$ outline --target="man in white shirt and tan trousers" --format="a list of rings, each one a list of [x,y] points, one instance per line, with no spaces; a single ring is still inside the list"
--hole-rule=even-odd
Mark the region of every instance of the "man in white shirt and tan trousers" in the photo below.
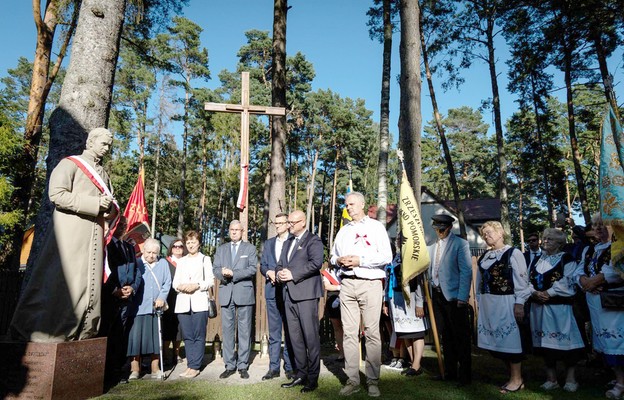
[[[359,346],[359,332],[361,319],[366,339],[366,353],[365,370],[369,396],[374,397],[380,396],[378,385],[381,363],[381,341],[379,325],[383,299],[383,288],[382,281],[385,277],[385,266],[392,261],[392,253],[389,239],[383,224],[366,216],[364,196],[358,192],[351,192],[346,196],[345,204],[352,221],[342,227],[336,236],[331,253],[331,263],[340,267],[341,285],[340,297],[341,307],[341,317],[344,333],[343,345],[345,357],[345,372],[348,378],[347,384],[340,390],[340,395],[347,396],[360,391],[359,361],[360,357]]]

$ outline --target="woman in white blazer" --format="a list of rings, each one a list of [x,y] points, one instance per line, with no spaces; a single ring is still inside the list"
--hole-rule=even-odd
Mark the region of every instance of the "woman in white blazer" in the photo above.
[[[207,292],[214,282],[211,259],[200,252],[199,234],[195,231],[190,231],[185,234],[184,240],[189,253],[178,262],[172,286],[178,292],[175,307],[175,312],[178,316],[186,351],[187,370],[179,376],[183,378],[193,378],[199,375],[205,350],[205,343],[208,314],[208,301]]]

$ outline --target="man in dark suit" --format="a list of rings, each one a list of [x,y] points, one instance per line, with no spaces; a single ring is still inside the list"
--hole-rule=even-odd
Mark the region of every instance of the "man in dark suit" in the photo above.
[[[432,302],[436,322],[442,338],[445,368],[446,374],[444,378],[448,380],[457,380],[457,386],[464,386],[471,383],[471,336],[472,328],[470,323],[468,302],[472,277],[472,267],[470,251],[468,242],[451,232],[454,218],[448,215],[442,214],[432,216],[432,225],[438,237],[437,241],[428,247],[431,258],[429,269],[432,291]]]
[[[275,218],[276,236],[267,240],[264,245],[260,265],[260,271],[266,280],[265,289],[265,293],[269,335],[268,339],[270,364],[268,372],[263,376],[262,380],[268,380],[280,376],[281,353],[282,341],[282,328],[284,328],[286,338],[284,346],[284,369],[288,379],[292,379],[293,373],[293,363],[291,359],[292,352],[287,329],[285,325],[284,306],[282,292],[282,287],[276,281],[276,274],[275,270],[283,248],[286,241],[289,235],[288,228],[288,214],[284,213],[278,213]]]
[[[217,248],[214,258],[213,267],[214,276],[220,281],[219,287],[218,298],[221,310],[223,341],[223,356],[226,369],[219,377],[223,379],[229,377],[238,370],[242,379],[249,379],[248,369],[251,341],[252,318],[255,301],[254,281],[257,265],[257,254],[256,249],[251,243],[241,241],[243,228],[239,220],[233,220],[230,224],[229,229],[230,243],[224,243]],[[236,331],[238,338],[237,354],[234,354]]]
[[[539,233],[532,233],[527,237],[528,249],[524,253],[524,255],[527,267],[527,271],[530,272],[537,262],[541,256],[542,252],[541,251]]]
[[[527,267],[527,275],[530,276],[530,272],[536,265],[542,254],[539,232],[533,232],[528,235],[527,239],[528,249],[523,253]],[[524,306],[524,318],[518,322],[520,333],[523,352],[526,354],[533,354],[532,335],[530,324],[530,316],[531,302],[527,300]]]
[[[283,283],[283,292],[287,325],[292,345],[297,371],[294,381],[280,385],[286,389],[303,384],[302,393],[310,392],[318,388],[318,378],[320,371],[320,344],[318,310],[319,298],[323,296],[320,272],[324,255],[322,242],[320,238],[306,230],[306,216],[302,211],[296,210],[290,214],[288,220],[291,237],[285,242],[277,268],[277,280]]]
[[[100,324],[99,335],[108,337],[107,344],[107,350],[106,371],[107,381],[111,382],[119,378],[121,368],[125,362],[129,331],[132,323],[128,316],[128,306],[132,297],[139,287],[142,279],[141,274],[137,272],[136,256],[133,245],[121,239],[126,232],[127,224],[126,218],[121,216],[113,237],[107,246],[107,262],[111,272],[102,289],[102,319]]]

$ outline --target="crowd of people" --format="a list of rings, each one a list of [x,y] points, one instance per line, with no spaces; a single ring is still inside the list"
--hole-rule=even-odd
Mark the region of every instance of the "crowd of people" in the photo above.
[[[364,196],[356,191],[346,195],[345,204],[352,220],[341,227],[330,250],[329,266],[322,271],[325,251],[321,239],[306,229],[306,214],[300,210],[278,214],[273,221],[277,235],[265,242],[259,264],[265,283],[269,368],[262,380],[278,378],[282,368],[288,381],[280,386],[287,389],[298,387],[303,394],[317,389],[320,370],[319,299],[325,296],[324,314],[332,322],[339,362],[343,362],[347,380],[339,395],[347,396],[360,391],[360,340],[365,337],[365,387],[370,397],[380,396],[379,383],[382,360],[382,331],[386,330],[393,355],[388,367],[399,369],[405,377],[421,376],[425,337],[434,322],[441,341],[444,367],[434,379],[453,382],[458,388],[472,384],[472,333],[476,323],[477,346],[504,362],[509,378],[498,387],[501,394],[524,390],[522,364],[529,353],[543,358],[546,379],[540,389],[577,392],[576,365],[590,354],[601,357],[614,373],[613,385],[604,395],[615,400],[624,393],[624,309],[604,305],[613,289],[624,285],[624,279],[610,266],[610,231],[596,214],[590,228],[574,227],[571,244],[563,230],[552,228],[528,235],[526,253],[509,245],[502,225],[495,221],[485,222],[479,231],[488,248],[477,260],[474,307],[469,304],[474,276],[469,243],[452,232],[454,217],[442,214],[433,216],[431,223],[438,239],[428,247],[431,261],[428,270],[402,286],[401,252],[393,249],[384,227],[366,214]],[[237,372],[243,380],[248,378],[252,323],[255,301],[254,283],[258,261],[256,247],[242,239],[243,226],[236,219],[229,224],[229,241],[217,247],[213,260],[200,252],[200,234],[191,230],[171,243],[168,256],[159,260],[160,243],[150,238],[144,245],[142,254],[136,259],[133,248],[120,239],[125,228],[123,221],[108,249],[112,276],[104,287],[102,335],[110,337],[106,370],[118,377],[124,362],[130,365],[129,381],[140,377],[141,356],[151,358],[151,377],[162,377],[159,361],[159,340],[164,340],[170,362],[181,362],[180,344],[183,340],[187,368],[179,377],[189,379],[200,375],[203,363],[210,296],[216,282],[223,334],[223,358],[225,369],[218,378],[226,379]],[[565,366],[565,378],[560,382],[557,371],[558,362]],[[586,324],[591,326],[591,335],[586,335]],[[162,316],[162,328],[156,323]]]

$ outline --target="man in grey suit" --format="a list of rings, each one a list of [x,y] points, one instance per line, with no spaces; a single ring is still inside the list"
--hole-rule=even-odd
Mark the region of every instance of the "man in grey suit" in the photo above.
[[[319,298],[323,296],[322,283],[320,272],[324,258],[323,243],[319,237],[306,230],[306,214],[297,209],[289,215],[289,229],[291,236],[286,241],[276,270],[278,281],[283,283],[283,294],[288,331],[290,336],[297,370],[296,376],[291,382],[282,384],[283,389],[302,385],[301,392],[305,393],[313,391],[318,387],[318,379],[320,371],[320,344],[318,310]]]
[[[431,258],[429,269],[432,291],[432,300],[435,319],[442,338],[445,368],[445,380],[457,380],[457,387],[469,385],[471,381],[471,331],[468,302],[472,277],[472,267],[469,246],[467,241],[450,232],[455,219],[448,215],[441,214],[432,216],[432,225],[438,235],[438,240],[428,247]]]
[[[223,341],[223,354],[226,370],[219,376],[223,379],[228,378],[238,370],[242,379],[249,379],[248,364],[250,352],[253,308],[255,302],[254,281],[257,265],[257,254],[256,249],[251,243],[241,241],[243,228],[239,220],[233,220],[229,226],[229,235],[232,242],[219,245],[214,256],[213,269],[214,276],[220,281],[218,297],[221,310]],[[238,333],[238,347],[237,354],[234,354],[236,330],[236,326]]]

